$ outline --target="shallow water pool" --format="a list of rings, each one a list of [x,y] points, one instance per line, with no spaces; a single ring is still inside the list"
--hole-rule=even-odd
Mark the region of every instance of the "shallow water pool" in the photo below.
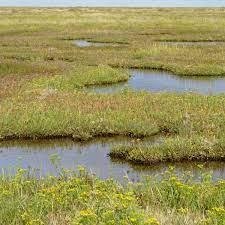
[[[95,86],[87,88],[85,90],[92,91],[98,93],[111,93],[120,91],[126,88],[131,88],[135,90],[143,90],[153,92],[180,92],[178,93],[187,92],[192,92],[202,94],[221,94],[225,93],[225,77],[218,77],[212,76],[208,77],[204,76],[183,76],[173,75],[172,73],[161,71],[156,70],[152,70],[130,69],[131,76],[128,82],[125,82],[111,85]]]
[[[110,46],[114,46],[116,45],[112,43],[98,42],[94,42],[83,40],[75,40],[73,43],[78,47],[89,47],[93,46],[95,47]]]
[[[113,145],[124,144],[136,144],[137,140],[131,138],[117,137],[113,138],[100,138],[93,141],[84,143],[78,142],[74,142],[69,139],[26,141],[6,141],[0,143],[0,161],[1,173],[6,173],[14,174],[17,167],[26,169],[30,167],[33,168],[37,176],[43,176],[49,174],[54,175],[58,175],[62,168],[76,171],[78,166],[82,166],[86,168],[88,172],[96,175],[102,179],[106,179],[111,177],[123,183],[125,177],[130,181],[137,182],[141,180],[144,175],[159,175],[165,172],[172,165],[176,167],[175,171],[178,174],[189,171],[193,174],[197,180],[200,175],[200,170],[197,163],[164,164],[161,164],[157,166],[139,166],[130,164],[123,161],[113,160],[107,155]],[[213,176],[214,180],[225,178],[225,163],[205,163],[205,167],[204,171],[213,171]],[[148,145],[153,144],[158,144],[162,139],[158,137],[149,139],[140,140],[138,141]]]

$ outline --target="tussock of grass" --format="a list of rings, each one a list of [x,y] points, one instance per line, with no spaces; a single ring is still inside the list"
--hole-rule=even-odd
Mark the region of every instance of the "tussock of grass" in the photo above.
[[[118,146],[113,148],[110,153],[110,156],[116,158],[120,158],[133,163],[145,164],[149,165],[154,164],[165,162],[171,162],[194,161],[225,161],[225,146],[224,137],[217,140],[213,138],[209,139],[202,137],[195,136],[191,137],[181,137],[176,137],[165,138],[163,144],[158,144],[150,146],[137,145],[129,146]]]
[[[63,76],[55,76],[51,78],[41,78],[37,80],[34,80],[32,84],[33,88],[49,88],[61,90],[73,90],[77,88],[81,88],[86,86],[97,85],[111,84],[113,83],[124,82],[128,80],[129,78],[129,74],[127,71],[120,69],[114,69],[108,66],[88,67],[83,67],[79,66],[68,74],[69,75]]]

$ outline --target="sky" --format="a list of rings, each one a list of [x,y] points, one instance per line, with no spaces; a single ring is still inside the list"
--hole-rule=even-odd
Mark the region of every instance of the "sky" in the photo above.
[[[55,7],[59,6],[62,7],[83,6],[96,7],[100,6],[105,7],[225,7],[225,0],[0,0],[0,6],[28,6],[39,7],[37,6],[45,7],[49,6],[51,7],[55,6]]]

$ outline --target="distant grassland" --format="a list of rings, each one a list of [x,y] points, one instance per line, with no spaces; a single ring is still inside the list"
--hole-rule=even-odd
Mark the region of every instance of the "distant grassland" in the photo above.
[[[0,135],[2,139],[9,138],[35,138],[68,137],[81,140],[85,140],[99,136],[122,135],[138,137],[151,136],[157,134],[166,134],[171,136],[164,144],[154,149],[157,157],[148,156],[152,148],[145,150],[140,145],[128,150],[130,154],[125,155],[123,151],[127,152],[127,146],[117,147],[117,153],[127,160],[149,163],[153,157],[154,161],[178,161],[184,159],[224,159],[223,153],[225,124],[225,96],[203,96],[195,94],[155,93],[137,92],[130,90],[113,94],[107,94],[101,95],[82,91],[83,87],[96,84],[106,84],[125,81],[129,78],[126,68],[150,68],[167,70],[179,75],[208,75],[212,76],[225,75],[225,43],[218,43],[225,41],[225,9],[97,9],[78,8],[58,9],[0,8]],[[76,39],[117,43],[117,46],[108,46],[79,48],[72,43]],[[186,41],[219,42],[214,45],[172,45],[163,43],[159,41]],[[186,140],[191,148],[190,152],[184,152]],[[146,157],[140,159],[140,152],[146,152]]]
[[[225,59],[224,53],[225,45],[222,44],[214,46],[173,46],[160,44],[159,41],[225,41],[225,33],[224,29],[225,21],[224,9],[87,9],[83,8],[79,9],[26,9],[2,8],[0,15],[0,56],[1,64],[0,74],[3,76],[7,74],[50,74],[60,72],[66,68],[70,68],[73,64],[91,65],[108,64],[121,67],[138,67],[161,68],[171,70],[176,73],[186,75],[190,75],[194,74],[201,75],[225,75],[224,65]],[[91,47],[87,49],[78,48],[73,45],[74,39],[86,39],[94,41],[99,41],[117,43],[121,43],[121,46],[113,47],[101,47],[99,48]]]

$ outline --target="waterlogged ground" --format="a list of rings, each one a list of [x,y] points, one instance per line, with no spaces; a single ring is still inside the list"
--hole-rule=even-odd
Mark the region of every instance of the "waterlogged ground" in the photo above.
[[[116,46],[114,43],[94,42],[82,40],[75,40],[74,43],[76,46],[81,47],[89,47],[93,46],[97,47],[106,46]]]
[[[210,94],[212,95],[225,93],[225,77],[215,77],[183,76],[178,76],[168,72],[159,71],[155,70],[147,70],[133,69],[129,71],[131,75],[130,79],[127,82],[116,84],[104,86],[94,87],[87,88],[87,90],[92,91],[98,93],[112,93],[123,90],[129,88],[136,90],[141,90],[153,92],[190,92],[202,94]]]
[[[120,181],[124,181],[124,176],[128,176],[132,181],[137,181],[146,173],[144,167],[136,169],[127,163],[111,160],[108,155],[112,146],[120,144],[127,144],[131,145],[138,141],[136,139],[128,138],[116,137],[114,138],[100,138],[96,140],[85,143],[79,142],[74,142],[69,139],[65,139],[34,141],[10,141],[2,142],[0,148],[1,153],[0,156],[0,161],[1,167],[6,169],[5,172],[14,173],[17,169],[16,167],[27,169],[29,168],[36,169],[37,175],[41,175],[46,176],[47,174],[58,175],[62,168],[76,171],[78,166],[86,168],[88,172],[95,174],[102,179],[106,179],[112,177]],[[155,138],[141,140],[137,142],[144,142],[147,146],[161,141]]]
[[[139,9],[115,8],[0,8],[0,136],[1,140],[0,155],[0,222],[5,225],[62,225],[120,224],[125,225],[224,225],[225,217],[224,199],[225,187],[224,177],[225,141],[225,98],[223,94],[225,70],[225,12],[223,8],[189,9],[143,8]],[[162,142],[136,143],[137,139],[150,138],[156,135],[164,138]],[[61,166],[77,171],[77,175],[65,172],[59,177]],[[30,168],[29,174],[21,168],[15,175],[15,167]],[[175,166],[175,175],[172,171],[165,172],[169,165]],[[132,182],[121,185],[124,175]],[[74,44],[74,40],[88,40],[88,42],[80,42],[81,47]],[[109,136],[122,136],[127,138],[99,139]],[[137,182],[146,174],[152,176],[141,182]],[[120,92],[124,85],[132,88]],[[78,165],[86,167],[89,174],[81,167],[76,170]],[[213,177],[204,173],[213,170]],[[119,182],[105,179],[111,176]],[[192,170],[194,177],[185,173]],[[29,138],[36,141],[18,141]],[[89,175],[94,172],[100,179]],[[47,176],[48,172],[58,176]],[[96,88],[108,84],[106,88]],[[14,174],[11,178],[5,175]],[[162,180],[154,175],[161,176]]]
[[[177,138],[170,140],[156,153],[160,155],[170,144],[181,149],[185,147],[185,140],[191,140],[189,144],[193,147],[196,157],[200,148],[204,150],[203,159],[223,157],[225,115],[223,110],[224,100],[223,92],[225,69],[224,65],[225,39],[224,26],[225,22],[224,9],[138,9],[58,8],[53,9],[35,8],[3,8],[0,15],[0,59],[1,63],[0,72],[0,137],[4,139],[68,137],[73,139],[86,140],[101,136],[117,135],[137,137],[145,137],[157,134],[175,134]],[[74,44],[74,40],[89,40],[79,43],[82,45],[99,44],[102,46],[93,46],[81,47]],[[135,89],[118,92],[124,85]],[[84,91],[93,86],[95,93]],[[182,156],[177,153],[172,156],[177,160]],[[103,88],[95,87],[104,84],[111,85]],[[150,72],[152,69],[169,72]],[[191,43],[187,45],[175,45],[184,42]],[[138,70],[131,70],[131,78],[128,72],[132,67]],[[146,90],[149,92],[141,92],[136,90]],[[165,42],[176,43],[166,45]],[[193,159],[192,154],[188,158]],[[103,95],[98,92],[107,93]],[[207,43],[217,43],[212,45]],[[117,87],[112,86],[117,83]],[[113,46],[104,46],[109,44]],[[197,45],[192,43],[201,43]]]
[[[75,142],[69,139],[43,140],[5,141],[0,144],[0,156],[1,174],[15,174],[18,168],[28,169],[39,178],[41,176],[54,175],[58,176],[65,169],[76,172],[79,167],[85,168],[90,174],[94,174],[101,179],[113,178],[121,183],[128,181],[139,182],[145,178],[145,176],[156,176],[157,174],[160,180],[164,172],[169,170],[173,167],[176,174],[181,177],[185,174],[190,174],[195,181],[199,181],[202,172],[208,173],[212,173],[212,178],[214,182],[225,178],[225,162],[191,163],[163,163],[156,165],[149,166],[133,165],[121,160],[116,160],[109,157],[109,154],[112,147],[124,144],[128,145],[145,144],[146,146],[159,144],[163,142],[163,138],[158,137],[143,139],[136,139],[121,137],[114,137],[110,138],[100,138],[96,140],[88,142]]]

